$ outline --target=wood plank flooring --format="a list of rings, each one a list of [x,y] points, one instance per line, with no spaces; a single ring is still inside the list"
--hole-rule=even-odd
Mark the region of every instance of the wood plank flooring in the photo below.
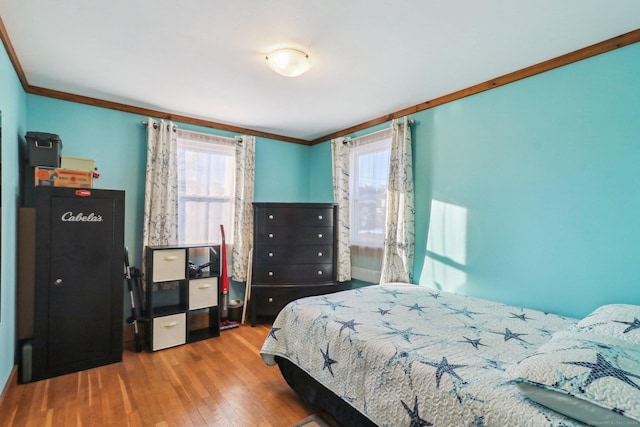
[[[156,426],[160,427],[193,426],[245,427],[249,426],[286,427],[308,416],[314,412],[284,381],[277,366],[269,367],[260,359],[259,350],[271,327],[267,325],[245,326],[223,331],[219,337],[152,353],[145,351],[138,353],[126,348],[123,354],[123,362],[28,384],[9,384],[0,408],[0,426],[88,426]]]

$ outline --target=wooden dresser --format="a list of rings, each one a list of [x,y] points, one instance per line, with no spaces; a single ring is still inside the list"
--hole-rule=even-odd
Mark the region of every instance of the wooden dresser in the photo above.
[[[251,324],[255,325],[258,316],[274,316],[288,303],[298,298],[335,292],[337,288],[336,274],[337,264],[337,205],[324,203],[254,203],[254,234],[252,280],[250,304]]]

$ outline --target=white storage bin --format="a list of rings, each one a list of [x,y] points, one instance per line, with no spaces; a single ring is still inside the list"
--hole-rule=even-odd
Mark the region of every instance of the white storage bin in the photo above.
[[[209,278],[191,279],[189,282],[189,310],[193,310],[211,307],[218,305],[218,277],[211,277]]]
[[[185,279],[186,251],[185,249],[165,249],[163,250],[158,250],[153,252],[153,275],[152,282],[161,282],[166,281],[181,280]]]
[[[179,313],[176,314],[153,318],[153,335],[152,350],[158,350],[179,345],[186,343],[186,313]]]

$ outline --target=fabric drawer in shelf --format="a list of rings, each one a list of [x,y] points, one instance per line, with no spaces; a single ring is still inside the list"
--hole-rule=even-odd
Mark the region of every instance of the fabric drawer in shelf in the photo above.
[[[208,277],[210,278],[191,279],[189,282],[189,310],[195,310],[213,306],[218,306],[218,277]]]
[[[153,282],[160,282],[180,280],[185,279],[186,249],[168,249],[166,250],[153,252]]]
[[[337,206],[333,204],[321,203],[254,203],[254,242],[250,307],[251,322],[254,326],[258,316],[271,316],[276,314],[289,302],[302,297],[333,292],[337,289],[336,274],[336,236]]]
[[[184,311],[180,313],[158,317],[154,317],[152,321],[153,334],[152,349],[157,350],[163,349],[183,344],[186,342],[186,315]]]

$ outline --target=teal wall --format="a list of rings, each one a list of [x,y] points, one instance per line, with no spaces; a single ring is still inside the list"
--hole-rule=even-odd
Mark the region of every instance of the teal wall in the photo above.
[[[26,96],[5,50],[1,46],[0,51],[0,108],[2,131],[2,144],[1,148],[2,170],[1,175],[2,193],[1,197],[2,217],[0,224],[1,243],[0,256],[0,275],[1,279],[0,292],[0,394],[3,390],[14,364],[15,341],[16,291],[16,271],[17,267],[16,250],[16,233],[18,198],[18,156],[19,138],[25,134],[26,128]]]
[[[640,303],[640,109],[640,44],[636,44],[417,114],[415,156],[417,233],[415,279],[421,284],[582,318],[598,305],[606,303]],[[439,238],[434,250],[426,251],[426,237],[429,224],[431,236]],[[435,215],[430,209],[433,202],[446,213]]]
[[[309,196],[308,189],[310,177],[309,172],[309,148],[303,145],[258,138],[256,144],[255,188],[254,201],[259,202],[307,202]]]
[[[326,142],[317,144],[308,148],[310,158],[309,171],[310,176],[309,185],[309,200],[313,202],[329,203],[333,203],[333,189],[332,166],[332,154],[330,142]]]

